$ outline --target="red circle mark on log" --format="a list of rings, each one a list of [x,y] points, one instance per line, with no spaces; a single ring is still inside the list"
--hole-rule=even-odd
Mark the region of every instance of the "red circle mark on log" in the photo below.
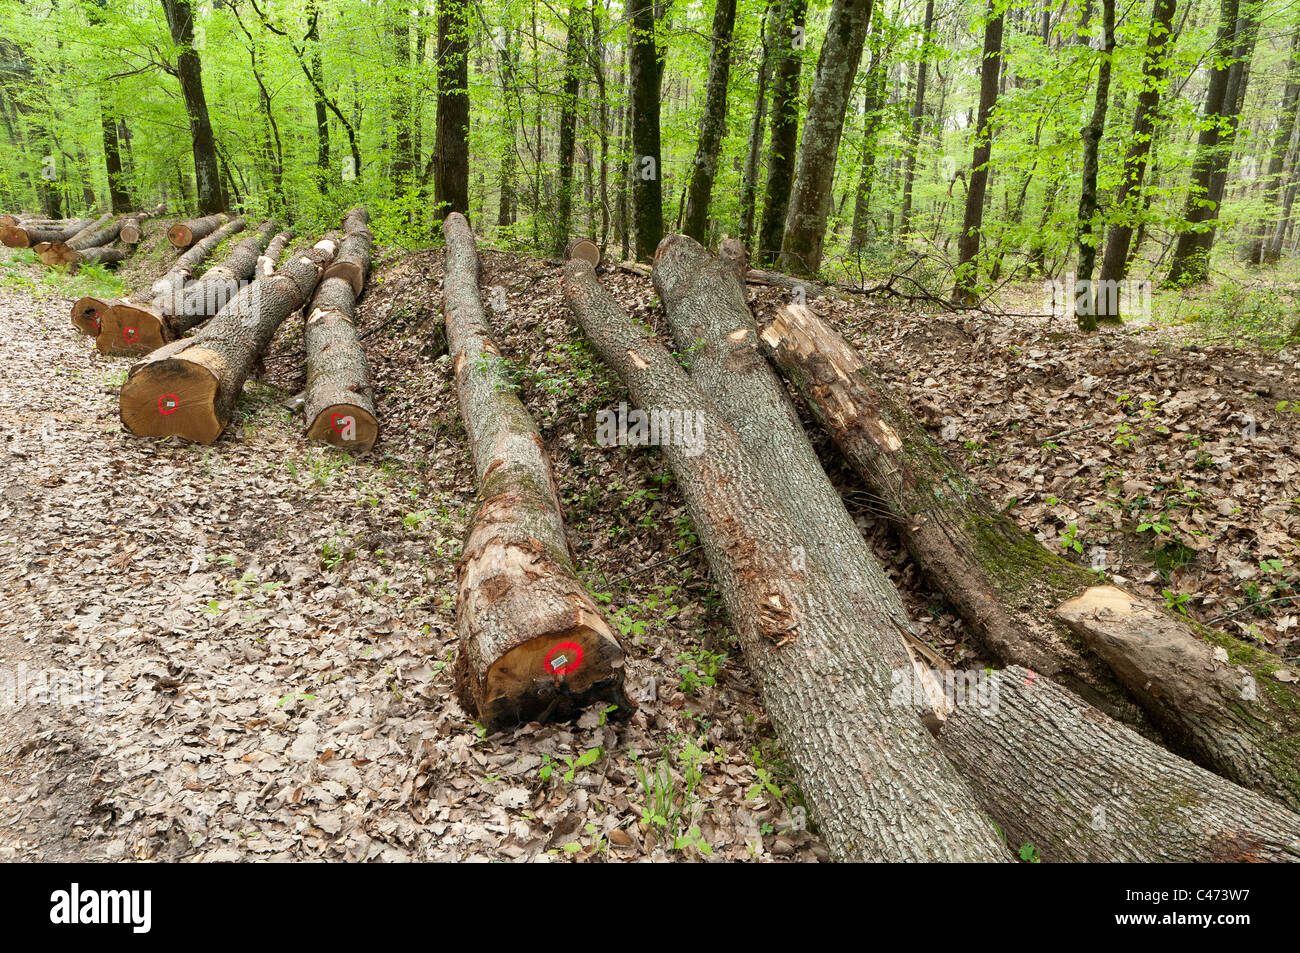
[[[584,653],[582,647],[575,642],[561,642],[554,646],[546,656],[544,662],[545,669],[555,675],[562,675],[574,671],[580,667],[583,661]]]
[[[352,420],[350,415],[334,413],[331,418],[331,424],[332,428],[335,432],[340,433],[345,429]]]
[[[175,394],[160,395],[158,403],[160,413],[165,416],[173,414],[178,409],[179,401]]]
[[[136,342],[139,333],[137,328],[133,327],[127,327],[123,329],[123,338],[128,342]]]

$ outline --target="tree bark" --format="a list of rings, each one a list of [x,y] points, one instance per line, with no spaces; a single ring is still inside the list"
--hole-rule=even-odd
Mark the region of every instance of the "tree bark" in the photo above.
[[[215,141],[207,106],[202,80],[201,60],[193,44],[193,13],[190,0],[162,0],[172,39],[177,48],[176,65],[172,68],[179,81],[189,120],[192,139],[199,212],[206,215],[221,211],[224,206],[218,173]]]
[[[86,219],[73,219],[61,225],[57,224],[49,227],[37,226],[29,227],[21,224],[0,227],[0,242],[8,247],[27,248],[42,244],[68,240],[85,227],[92,224],[94,220]]]
[[[467,214],[469,209],[468,186],[468,141],[470,114],[468,75],[469,25],[467,0],[438,0],[438,89],[435,140],[434,202],[440,216],[453,211]]]
[[[1045,861],[1104,862],[1300,862],[1300,816],[1175,756],[1099,712],[1040,674],[1018,666],[993,673],[980,689],[979,704],[956,705],[939,734],[940,745],[973,786],[980,803],[999,824],[1013,847],[1030,843]]]
[[[978,297],[977,290],[979,284],[978,259],[992,142],[990,119],[998,97],[1004,21],[1003,13],[997,12],[997,0],[989,0],[980,75],[980,93],[974,139],[972,164],[969,175],[963,224],[958,243],[959,255],[956,278],[952,297],[955,304],[973,304]]]
[[[759,229],[756,262],[763,265],[774,265],[779,257],[793,180],[798,136],[799,93],[805,19],[807,8],[807,0],[783,0],[774,48],[777,63],[772,90],[772,118],[763,214]]]
[[[601,286],[588,262],[572,261],[564,269],[566,301],[597,353],[620,376],[637,405],[670,420],[694,421],[695,440],[661,440],[704,548],[733,629],[762,693],[766,710],[832,856],[838,860],[1004,860],[1008,856],[992,826],[975,806],[972,795],[937,747],[912,706],[890,707],[891,665],[860,650],[860,642],[847,634],[861,631],[861,621],[849,597],[840,591],[817,560],[794,564],[788,542],[800,538],[796,521],[769,491],[763,474],[723,416],[646,329],[638,327]]]
[[[627,0],[630,36],[629,56],[632,162],[630,171],[632,182],[632,214],[636,260],[648,262],[663,235],[661,142],[660,137],[660,95],[663,65],[656,25],[656,4],[651,0]]]
[[[181,291],[196,269],[225,238],[242,230],[246,226],[243,218],[235,218],[179,256],[170,269],[152,285],[147,293],[135,296],[123,303],[136,304],[151,303],[151,309],[160,310],[166,306],[173,306]],[[73,306],[72,323],[84,334],[100,336],[103,320],[112,307],[109,303],[91,297],[78,300]]]
[[[712,31],[712,42],[704,108],[683,219],[683,232],[701,242],[707,242],[710,206],[720,150],[726,133],[726,108],[737,0],[716,0]]]
[[[1219,632],[1200,633],[1142,598],[1124,593],[1130,605],[1099,597],[1096,575],[1047,550],[992,503],[961,471],[951,465],[908,409],[866,365],[858,353],[805,307],[781,306],[759,334],[771,355],[886,511],[908,551],[987,646],[1004,662],[1025,665],[1058,681],[1113,716],[1149,733],[1146,711],[1176,747],[1204,765],[1272,798],[1297,789],[1296,691],[1272,691],[1281,662]],[[1181,676],[1214,656],[1214,646],[1221,646],[1260,683],[1259,698],[1232,700],[1226,676],[1212,683],[1206,668],[1190,683]],[[1286,741],[1275,740],[1279,726],[1288,732]]]
[[[378,432],[372,380],[365,352],[355,328],[355,304],[363,289],[370,265],[373,237],[368,228],[368,211],[360,205],[350,211],[343,221],[344,235],[337,258],[325,272],[310,306],[306,309],[303,335],[307,374],[304,411],[308,437],[359,453],[370,451]]]
[[[477,474],[480,495],[468,529],[458,574],[457,627],[460,643],[457,684],[461,705],[490,732],[524,721],[573,716],[596,700],[614,704],[629,715],[633,707],[623,694],[624,650],[574,572],[554,476],[537,427],[517,396],[487,326],[478,289],[479,262],[472,234],[464,217],[452,213],[443,222],[446,245],[443,302],[449,353],[453,362],[459,404]]]
[[[127,244],[136,244],[141,240],[143,223],[149,219],[163,215],[166,211],[166,203],[161,203],[152,209],[133,213],[124,218],[119,235],[119,240]]]
[[[1175,14],[1176,0],[1154,0],[1150,28],[1143,60],[1143,78],[1130,135],[1130,143],[1124,162],[1123,175],[1112,205],[1112,223],[1109,228],[1099,277],[1104,283],[1122,282],[1127,273],[1129,252],[1136,220],[1141,216],[1138,206],[1154,137],[1162,86],[1167,69],[1166,53],[1172,38],[1172,22]],[[1098,315],[1122,322],[1118,297],[1107,294],[1098,300]]]
[[[556,193],[556,217],[551,249],[553,257],[561,256],[569,239],[572,210],[573,172],[576,137],[577,115],[583,45],[581,22],[584,11],[578,0],[571,0],[568,12],[564,81],[561,90],[559,141],[559,166]]]
[[[108,245],[117,239],[122,223],[120,219],[116,220],[109,213],[65,242],[53,242],[40,255],[42,262],[48,266],[71,266],[75,268],[86,262],[82,253],[88,250]]]
[[[1257,233],[1251,248],[1250,260],[1260,264],[1269,261],[1269,241],[1274,225],[1280,214],[1284,189],[1284,169],[1295,131],[1297,116],[1300,112],[1300,26],[1293,33],[1285,83],[1277,115],[1277,129],[1269,156],[1264,197],[1265,210],[1257,227]]]
[[[1115,48],[1115,0],[1103,0],[1103,43],[1093,110],[1089,121],[1081,131],[1083,146],[1083,168],[1078,216],[1079,244],[1076,278],[1083,296],[1083,307],[1078,309],[1077,324],[1082,331],[1098,330],[1097,291],[1092,281],[1100,234],[1099,222],[1093,220],[1097,217],[1097,182],[1100,148],[1109,101],[1112,60]],[[1116,323],[1107,314],[1106,323]]]
[[[831,208],[834,171],[846,113],[872,14],[872,0],[833,0],[826,31],[809,100],[793,189],[786,217],[780,260],[782,270],[793,275],[812,276],[820,270],[828,216]]]
[[[742,176],[740,240],[745,248],[752,247],[756,213],[757,186],[761,151],[765,133],[768,98],[768,90],[773,39],[780,30],[780,0],[768,0],[767,11],[762,25],[759,40],[761,47],[756,83],[756,102],[752,116]]]
[[[223,224],[230,219],[225,213],[218,213],[204,217],[174,224],[168,229],[167,236],[169,242],[174,246],[181,249],[185,249],[216,231]]]
[[[934,0],[927,0],[923,22],[922,41],[913,103],[911,109],[909,126],[907,131],[904,157],[902,207],[900,214],[900,235],[905,241],[911,230],[913,194],[917,153],[923,123],[927,78],[928,56],[934,17]]]
[[[274,275],[248,286],[195,336],[168,343],[131,368],[119,395],[122,424],[131,432],[143,436],[178,436],[207,445],[215,441],[231,420],[239,396],[256,360],[265,352],[282,322],[307,302],[325,268],[337,253],[338,241],[327,237],[313,246],[294,252]]]

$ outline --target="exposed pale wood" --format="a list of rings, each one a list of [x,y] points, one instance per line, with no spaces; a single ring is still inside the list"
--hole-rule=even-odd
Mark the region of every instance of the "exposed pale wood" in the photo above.
[[[170,243],[179,248],[187,248],[211,234],[223,225],[230,218],[224,213],[216,213],[203,217],[173,224],[168,230],[167,237]]]
[[[27,248],[57,241],[64,241],[70,238],[93,221],[88,219],[76,219],[60,225],[40,226],[35,225],[28,227],[22,224],[6,226],[0,226],[0,242],[8,247]]]
[[[123,222],[119,237],[122,242],[128,244],[137,244],[142,236],[142,226],[145,221],[166,214],[166,203],[159,203],[155,208],[127,215]]]

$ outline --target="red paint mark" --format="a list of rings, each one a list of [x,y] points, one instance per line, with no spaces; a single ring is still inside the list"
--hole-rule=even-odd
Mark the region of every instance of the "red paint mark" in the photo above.
[[[562,642],[553,647],[545,658],[544,665],[545,669],[555,675],[563,675],[576,670],[581,666],[584,656],[583,648],[575,642]]]
[[[136,342],[139,336],[138,328],[133,327],[127,327],[123,329],[123,337],[128,343],[132,343]]]
[[[350,421],[350,416],[345,414],[333,413],[331,419],[331,426],[334,431],[340,433],[343,431]]]
[[[102,314],[97,311],[92,313],[92,322],[97,331],[101,329],[101,320]]]
[[[158,405],[160,413],[165,416],[173,414],[178,409],[179,401],[175,394],[164,394],[159,397]]]
[[[1025,681],[1025,685],[1030,686],[1036,674],[1036,673],[1031,670],[1028,670],[1028,676]]]

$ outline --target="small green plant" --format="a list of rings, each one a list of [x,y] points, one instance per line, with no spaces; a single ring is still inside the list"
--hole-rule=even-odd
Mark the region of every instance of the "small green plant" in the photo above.
[[[1163,589],[1162,594],[1166,608],[1174,610],[1186,616],[1189,614],[1186,607],[1191,597],[1189,594],[1181,594],[1169,589]]]
[[[1083,553],[1083,544],[1078,538],[1078,529],[1077,524],[1072,522],[1068,526],[1066,532],[1061,535],[1061,542],[1063,550],[1067,552],[1071,550],[1080,555]]]
[[[1018,849],[1018,855],[1023,862],[1032,863],[1041,863],[1041,858],[1035,846],[1027,842]]]
[[[715,687],[719,670],[727,658],[727,653],[714,653],[701,648],[687,650],[677,654],[679,682],[679,690],[687,694],[697,695],[702,687]]]

